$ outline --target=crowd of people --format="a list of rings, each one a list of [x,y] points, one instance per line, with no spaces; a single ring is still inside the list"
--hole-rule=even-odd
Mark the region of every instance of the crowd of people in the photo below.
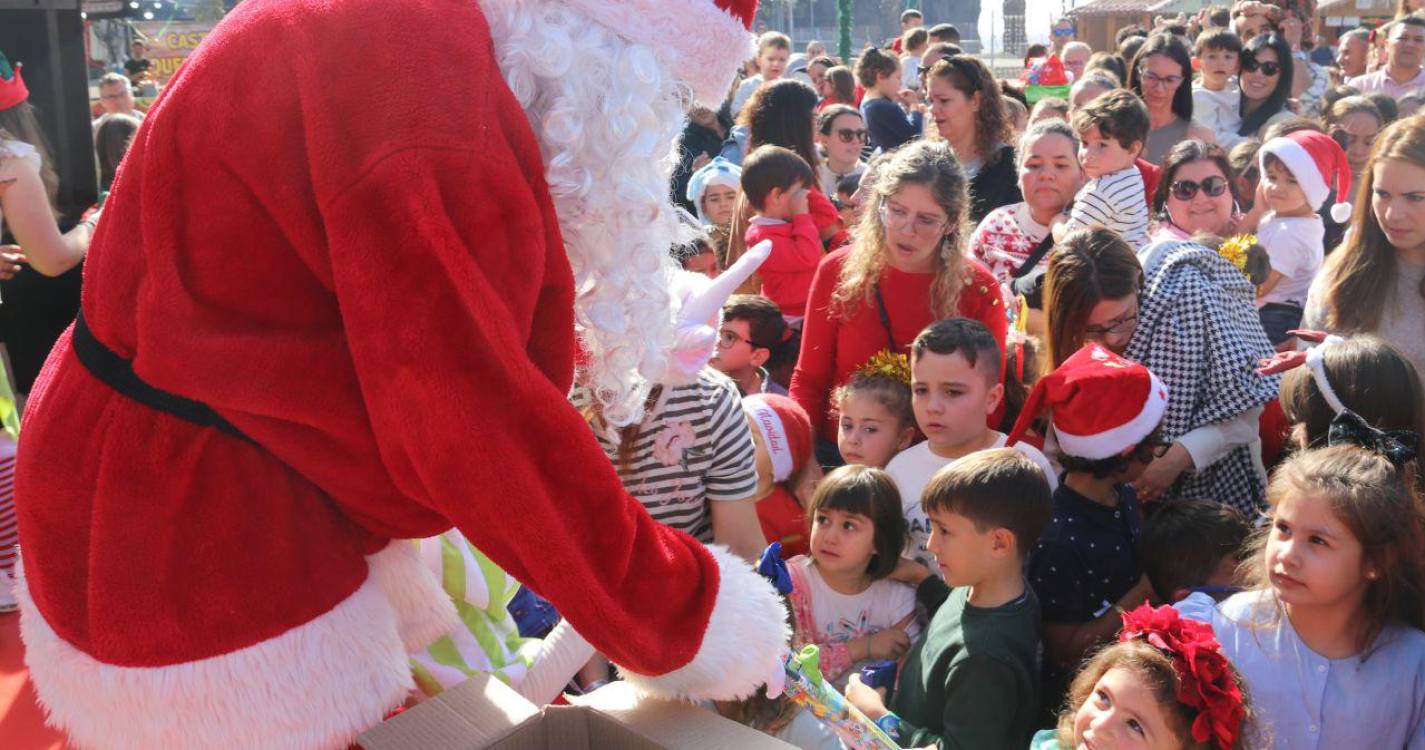
[[[1314,40],[1312,2],[1246,2],[1118,31],[1114,49],[1093,50],[1061,22],[1011,81],[960,48],[959,31],[906,10],[901,37],[847,60],[768,31],[719,110],[694,106],[683,127],[671,189],[689,239],[673,246],[682,331],[716,326],[711,358],[695,344],[677,351],[678,375],[654,386],[635,425],[605,418],[595,383],[577,381],[571,395],[626,488],[658,522],[732,551],[785,583],[793,645],[819,644],[822,673],[868,718],[906,747],[1425,748],[1425,513],[1417,451],[1425,415],[1425,113],[1425,13],[1408,0],[1389,24]],[[454,531],[421,542],[444,582],[481,579],[485,587],[447,585],[467,628],[412,658],[418,688],[431,696],[476,672],[497,672],[534,700],[551,701],[567,685],[589,691],[618,676],[549,606]],[[53,159],[0,56],[0,217],[18,245],[1,268],[61,273],[81,261],[98,214],[65,235],[55,227]],[[803,748],[856,747],[853,733],[786,700],[759,697],[712,708]],[[104,190],[122,173],[125,148],[142,123],[129,79],[112,73],[98,85],[105,114],[93,123]],[[14,510],[7,506],[20,402],[0,391],[0,608],[14,563]]]

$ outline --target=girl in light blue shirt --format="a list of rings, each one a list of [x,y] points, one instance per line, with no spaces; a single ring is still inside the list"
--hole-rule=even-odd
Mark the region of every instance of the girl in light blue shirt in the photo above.
[[[1258,726],[1266,746],[1309,750],[1315,748],[1425,748],[1425,561],[1425,538],[1421,517],[1399,468],[1379,453],[1349,444],[1302,452],[1279,469],[1269,485],[1270,525],[1255,539],[1245,567],[1252,588],[1217,605],[1204,594],[1194,594],[1177,605],[1185,615],[1211,623],[1225,653],[1242,674],[1255,706]],[[1366,443],[1385,437],[1377,431]]]

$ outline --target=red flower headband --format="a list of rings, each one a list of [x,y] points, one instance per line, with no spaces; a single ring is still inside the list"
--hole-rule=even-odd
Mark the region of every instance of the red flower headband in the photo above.
[[[1179,679],[1178,701],[1199,712],[1191,727],[1192,738],[1198,742],[1213,741],[1220,750],[1230,750],[1240,735],[1245,713],[1241,691],[1234,677],[1232,668],[1208,624],[1183,618],[1170,606],[1155,608],[1146,604],[1123,614],[1123,627],[1119,641],[1143,640],[1171,657]]]

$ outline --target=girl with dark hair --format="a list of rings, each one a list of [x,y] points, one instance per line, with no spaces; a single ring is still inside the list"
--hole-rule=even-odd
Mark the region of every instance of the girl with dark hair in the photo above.
[[[1291,48],[1284,37],[1272,30],[1254,36],[1245,46],[1241,56],[1240,86],[1242,123],[1239,135],[1261,139],[1266,128],[1278,121],[1295,116],[1285,107],[1292,89],[1293,69]]]
[[[1163,157],[1173,145],[1189,138],[1213,142],[1214,136],[1210,129],[1193,122],[1192,72],[1190,51],[1177,37],[1166,33],[1156,33],[1150,36],[1138,53],[1129,70],[1129,86],[1144,102],[1149,112],[1150,128],[1142,158],[1155,165],[1161,165]]]
[[[819,112],[838,104],[854,107],[859,106],[856,97],[856,78],[849,68],[839,65],[827,70],[818,93],[822,96],[822,100],[818,107]]]
[[[966,55],[956,55],[938,62],[931,68],[927,81],[931,117],[939,134],[950,146],[970,180],[970,222],[979,223],[991,210],[1024,200],[1018,185],[1014,149],[1009,143],[1013,136],[1010,121],[999,86],[991,73],[979,59]]]
[[[1085,343],[1093,341],[1144,365],[1163,380],[1170,398],[1161,428],[1166,448],[1134,483],[1140,499],[1212,500],[1254,514],[1264,503],[1265,469],[1261,466],[1258,425],[1263,406],[1276,397],[1278,380],[1255,373],[1256,364],[1274,353],[1261,326],[1254,302],[1254,287],[1245,275],[1215,251],[1193,241],[1154,242],[1137,257],[1125,241],[1109,230],[1095,229],[1071,233],[1054,250],[1045,279],[1046,371],[1054,369]]]

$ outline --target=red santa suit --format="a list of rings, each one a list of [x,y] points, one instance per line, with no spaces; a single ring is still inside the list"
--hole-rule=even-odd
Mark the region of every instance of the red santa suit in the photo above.
[[[88,256],[81,319],[57,344],[28,402],[17,481],[22,550],[21,611],[27,661],[40,701],[77,746],[340,748],[402,701],[412,684],[405,653],[446,632],[454,610],[404,539],[431,536],[454,524],[496,563],[552,601],[581,633],[647,691],[709,697],[747,694],[773,670],[787,633],[774,594],[746,565],[655,523],[625,492],[582,417],[566,401],[575,364],[575,285],[535,131],[499,67],[485,11],[473,0],[249,0],[226,18],[169,83],[132,145]],[[754,0],[562,0],[610,27],[648,16],[626,33],[697,37],[680,68],[694,94],[720,96],[745,51]],[[556,0],[540,0],[499,12],[534,15]]]

